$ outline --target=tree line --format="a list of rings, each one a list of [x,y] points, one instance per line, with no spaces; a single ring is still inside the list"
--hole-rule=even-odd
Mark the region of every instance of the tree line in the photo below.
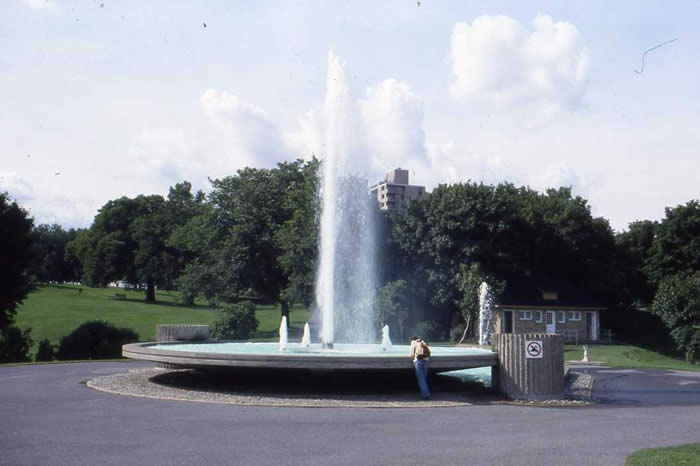
[[[700,344],[700,204],[695,200],[667,210],[662,221],[633,221],[626,231],[615,233],[605,218],[593,216],[588,202],[565,187],[540,192],[508,183],[489,185],[472,181],[441,186],[411,202],[402,213],[377,212],[381,241],[376,260],[380,267],[380,282],[377,290],[378,324],[387,323],[404,337],[413,328],[432,338],[459,339],[471,333],[476,319],[477,286],[486,279],[498,293],[510,281],[526,276],[543,276],[566,280],[595,297],[613,313],[646,306],[663,320],[677,345],[690,359]],[[143,288],[146,301],[156,301],[155,288],[178,289],[183,305],[192,305],[198,297],[216,305],[247,300],[279,303],[282,315],[288,315],[291,303],[312,306],[318,248],[319,160],[284,162],[271,169],[245,168],[228,177],[211,180],[211,189],[206,195],[185,181],[171,187],[167,196],[145,195],[112,199],[100,209],[89,228],[65,230],[55,224],[34,226],[24,211],[3,194],[3,235],[14,235],[4,226],[16,223],[19,230],[30,230],[22,237],[31,260],[25,269],[6,269],[7,284],[20,273],[27,277],[16,293],[2,302],[1,325],[9,326],[15,308],[6,304],[25,294],[34,281],[79,281],[90,286],[103,286],[119,280]]]

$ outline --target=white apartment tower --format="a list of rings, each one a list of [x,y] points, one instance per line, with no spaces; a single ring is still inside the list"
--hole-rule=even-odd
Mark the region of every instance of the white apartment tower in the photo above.
[[[369,192],[375,196],[382,210],[397,211],[403,210],[407,202],[420,196],[425,192],[425,186],[409,185],[409,171],[398,168],[387,173],[385,179],[370,187]]]

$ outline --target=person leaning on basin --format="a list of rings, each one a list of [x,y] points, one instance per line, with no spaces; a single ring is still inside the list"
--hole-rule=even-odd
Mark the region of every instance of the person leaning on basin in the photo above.
[[[412,359],[421,395],[423,400],[430,400],[430,393],[428,385],[429,351],[427,343],[417,336],[412,336],[409,355]]]

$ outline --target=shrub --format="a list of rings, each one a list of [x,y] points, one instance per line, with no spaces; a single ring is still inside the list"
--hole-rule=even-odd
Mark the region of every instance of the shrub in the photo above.
[[[56,357],[54,345],[47,339],[44,339],[40,341],[37,353],[35,357],[35,362],[53,361]]]
[[[249,301],[243,301],[238,303],[225,305],[218,315],[217,320],[213,323],[212,336],[220,340],[241,340],[250,338],[260,324],[255,316],[255,305]]]
[[[33,342],[30,336],[31,329],[22,330],[13,326],[3,329],[0,333],[0,363],[23,362],[28,362],[32,360],[29,356],[29,352]]]
[[[415,334],[419,336],[423,339],[427,341],[438,340],[441,338],[442,332],[441,326],[438,322],[430,320],[421,321],[416,324],[415,330]]]
[[[126,328],[117,328],[108,322],[100,321],[91,321],[82,324],[68,335],[61,339],[56,357],[60,360],[85,359],[113,359],[121,357],[122,345],[133,342],[138,341],[138,336],[133,330]]]

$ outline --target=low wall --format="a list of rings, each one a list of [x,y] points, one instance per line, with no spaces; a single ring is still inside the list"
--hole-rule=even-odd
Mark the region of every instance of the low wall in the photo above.
[[[177,325],[167,324],[158,324],[156,327],[156,342],[179,341],[204,341],[209,339],[209,325],[185,325],[181,324]]]
[[[156,324],[156,342],[185,341],[205,341],[209,339],[209,325],[168,324]],[[155,366],[167,369],[176,369],[182,366],[170,363],[159,362]]]
[[[492,350],[498,353],[499,364],[496,376],[496,382],[491,384],[508,397],[514,399],[542,400],[563,398],[565,387],[564,356],[564,344],[562,335],[540,334],[496,334],[491,337],[492,345]]]

